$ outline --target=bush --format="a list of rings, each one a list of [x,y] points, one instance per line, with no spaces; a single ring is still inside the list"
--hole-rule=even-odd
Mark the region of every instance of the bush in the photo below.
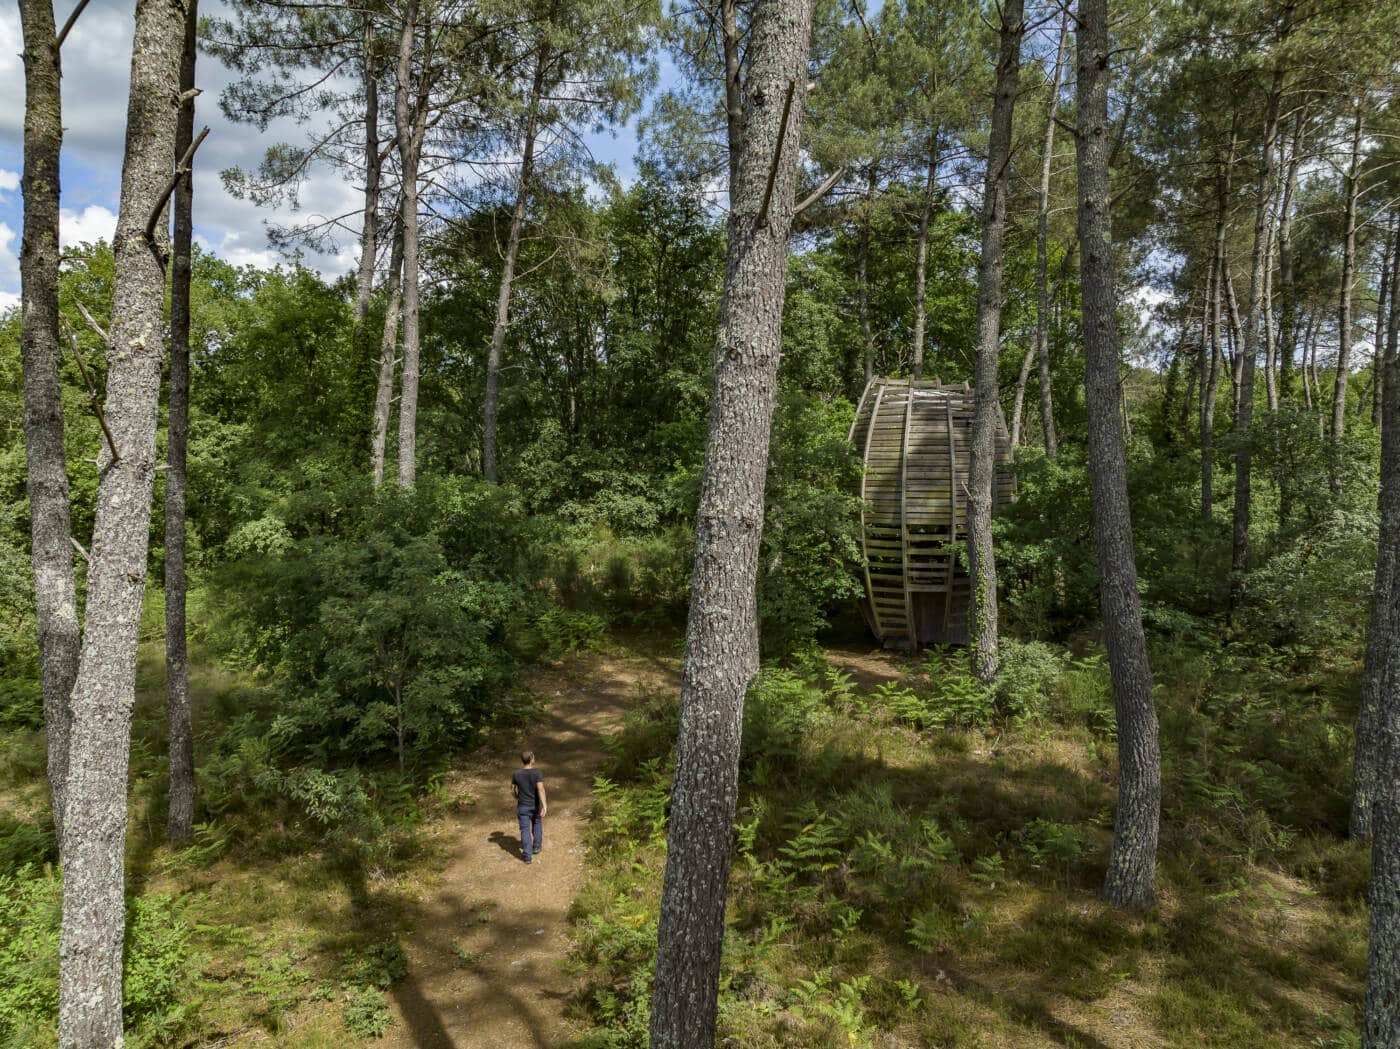
[[[404,769],[469,739],[479,726],[512,707],[508,700],[514,668],[512,623],[529,622],[534,604],[535,528],[507,490],[481,482],[422,480],[411,493],[388,487],[376,493],[357,480],[304,491],[283,501],[276,515],[244,528],[229,543],[240,555],[220,580],[232,596],[227,648],[274,672],[279,706],[267,735],[285,757],[314,759],[317,764],[391,757]]]

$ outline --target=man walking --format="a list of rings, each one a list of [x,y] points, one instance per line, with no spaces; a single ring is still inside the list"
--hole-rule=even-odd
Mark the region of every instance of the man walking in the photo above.
[[[533,751],[527,750],[521,754],[522,767],[512,774],[512,788],[516,801],[516,808],[521,837],[523,859],[526,864],[532,863],[532,854],[542,853],[543,835],[543,818],[547,811],[547,798],[542,772],[534,766],[535,758]]]

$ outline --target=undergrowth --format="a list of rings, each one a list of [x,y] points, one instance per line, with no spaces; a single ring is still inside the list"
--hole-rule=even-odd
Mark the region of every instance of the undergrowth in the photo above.
[[[1017,1045],[1328,1046],[1353,1044],[1365,954],[1364,849],[1345,842],[1345,767],[1350,746],[1336,668],[1236,646],[1165,643],[1155,649],[1166,782],[1158,907],[1141,917],[1119,914],[1097,900],[1111,839],[1116,761],[1112,704],[1103,655],[1009,641],[999,686],[986,690],[968,674],[963,653],[939,650],[868,687],[812,649],[763,670],[748,694],[720,999],[721,1044],[756,1048]],[[572,963],[586,983],[572,1009],[585,1028],[574,1049],[641,1049],[646,1040],[677,712],[674,695],[640,694],[597,783],[588,880],[574,907],[578,944]]]

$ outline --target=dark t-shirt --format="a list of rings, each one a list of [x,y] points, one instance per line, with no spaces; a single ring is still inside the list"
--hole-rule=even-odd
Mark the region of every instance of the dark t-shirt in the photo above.
[[[540,807],[536,785],[543,781],[542,772],[536,768],[522,768],[512,773],[512,781],[515,786],[518,808],[534,810]]]

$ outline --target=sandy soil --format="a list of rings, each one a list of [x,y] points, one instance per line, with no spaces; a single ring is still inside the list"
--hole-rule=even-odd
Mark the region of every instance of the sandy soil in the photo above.
[[[410,973],[389,992],[396,1022],[381,1045],[430,1049],[555,1049],[566,1044],[573,1033],[563,1010],[577,984],[561,968],[570,948],[569,908],[584,882],[584,831],[591,807],[591,783],[604,758],[603,738],[620,726],[623,712],[636,697],[639,684],[675,686],[675,679],[657,661],[638,659],[592,661],[573,675],[563,670],[543,672],[531,684],[550,709],[516,736],[506,734],[476,754],[450,784],[453,795],[462,800],[445,833],[450,853],[442,876],[424,896],[413,933],[406,946]],[[544,852],[529,866],[522,862],[509,776],[518,766],[521,746],[533,748],[545,777],[549,808],[544,830]]]

